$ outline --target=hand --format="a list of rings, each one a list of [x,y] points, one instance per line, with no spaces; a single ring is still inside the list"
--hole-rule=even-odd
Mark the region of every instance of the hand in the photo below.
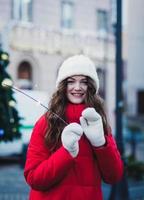
[[[76,157],[78,154],[79,150],[79,146],[78,142],[80,139],[83,133],[83,131],[81,127],[78,123],[72,123],[70,124],[64,128],[64,129],[61,136],[62,143],[65,149],[67,149],[72,156],[72,157]]]
[[[80,118],[81,127],[83,128],[84,133],[90,142],[93,146],[97,147],[101,146],[105,144],[105,140],[103,126],[102,119],[100,115],[96,112],[94,108],[87,108],[82,112],[82,116]]]

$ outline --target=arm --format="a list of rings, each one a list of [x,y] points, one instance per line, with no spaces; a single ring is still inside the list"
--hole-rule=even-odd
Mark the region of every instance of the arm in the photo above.
[[[69,169],[72,167],[73,163],[73,158],[69,153],[63,146],[59,148],[56,152],[51,155],[49,151],[44,142],[44,137],[47,127],[45,116],[44,116],[40,118],[40,119],[36,124],[33,130],[27,153],[27,156],[26,163],[24,171],[24,175],[28,184],[34,189],[37,190],[46,190],[63,179]]]
[[[90,142],[94,151],[99,167],[102,177],[105,181],[105,182],[113,184],[114,183],[118,181],[119,181],[122,176],[123,172],[123,166],[121,158],[114,139],[111,134],[109,134],[105,135],[104,132],[102,120],[101,116],[98,114],[94,108],[87,108],[82,112],[82,116],[80,118],[81,125],[83,129],[86,136]]]
[[[113,184],[120,180],[122,178],[123,172],[123,162],[122,162],[120,154],[117,148],[117,146],[113,137],[112,134],[109,134],[105,136],[106,140],[106,144],[104,146],[100,147],[93,147],[94,154],[95,154],[98,165],[103,179],[106,183]]]

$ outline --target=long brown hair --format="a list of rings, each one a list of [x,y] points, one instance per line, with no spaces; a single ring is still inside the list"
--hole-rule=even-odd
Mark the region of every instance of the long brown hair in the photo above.
[[[46,113],[46,115],[48,123],[48,128],[47,132],[45,136],[45,140],[46,144],[49,148],[51,152],[55,151],[56,149],[60,147],[61,143],[61,133],[64,128],[66,125],[63,121],[56,117],[54,114],[55,113],[61,118],[66,121],[65,112],[65,108],[68,101],[67,98],[66,93],[67,83],[67,79],[64,79],[59,85],[57,90],[53,95],[49,103],[49,109],[50,111]],[[87,84],[88,86],[87,90],[87,94],[85,100],[86,107],[94,107],[99,114],[101,115],[103,123],[104,131],[106,135],[109,125],[108,127],[107,118],[104,109],[103,101],[99,95],[97,94],[96,93],[96,89],[91,78],[87,77]]]

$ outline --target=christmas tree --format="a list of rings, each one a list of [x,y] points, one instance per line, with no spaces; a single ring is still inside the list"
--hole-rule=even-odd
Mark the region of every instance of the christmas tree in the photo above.
[[[16,102],[14,98],[13,97],[13,91],[11,85],[12,87],[12,80],[10,76],[7,72],[6,69],[9,63],[9,54],[1,49],[0,50],[0,142],[3,141],[11,141],[16,138],[20,138],[21,134],[20,133],[20,118],[18,114],[18,112],[15,106],[16,106]]]

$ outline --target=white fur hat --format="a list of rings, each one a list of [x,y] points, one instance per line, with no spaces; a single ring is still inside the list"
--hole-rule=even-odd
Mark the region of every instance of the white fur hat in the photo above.
[[[56,87],[58,87],[59,83],[65,79],[71,76],[78,75],[82,75],[90,77],[94,82],[95,83],[96,93],[98,92],[99,86],[99,81],[95,66],[94,62],[91,59],[84,55],[77,55],[70,57],[63,62],[59,69],[57,78],[56,83]]]

